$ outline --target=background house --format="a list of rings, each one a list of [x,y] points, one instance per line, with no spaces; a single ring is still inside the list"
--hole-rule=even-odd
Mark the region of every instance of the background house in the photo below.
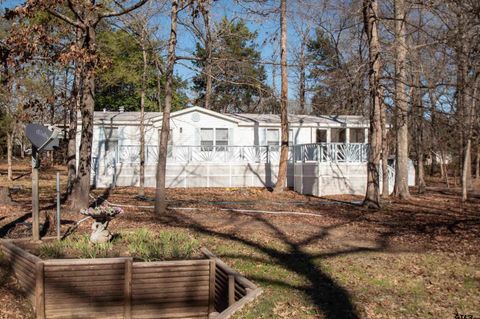
[[[277,176],[280,142],[280,119],[278,115],[270,114],[224,114],[198,107],[191,107],[171,113],[171,133],[167,167],[167,187],[270,187],[275,184]],[[361,169],[355,176],[362,185],[350,191],[339,188],[331,192],[358,193],[363,191],[363,181],[366,177],[366,154],[368,138],[368,122],[362,116],[327,116],[289,115],[289,130],[290,150],[287,186],[295,187],[294,162],[322,162],[335,163],[342,162],[345,167],[351,167],[355,162]],[[126,186],[136,186],[139,182],[140,112],[95,112],[92,158],[92,183],[97,187]],[[146,149],[145,182],[146,187],[154,187],[162,113],[148,112],[145,115],[145,145]],[[338,167],[324,169],[330,176],[345,175]],[[302,186],[301,192],[321,195],[323,194]],[[316,149],[319,144],[329,149]],[[80,135],[77,135],[77,145],[80,145]],[[347,174],[347,179],[353,178]]]

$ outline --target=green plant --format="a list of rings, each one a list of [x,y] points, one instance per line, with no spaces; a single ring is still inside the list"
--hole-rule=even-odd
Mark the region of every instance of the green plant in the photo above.
[[[52,241],[54,242],[50,242],[42,244],[39,249],[39,253],[40,257],[47,258],[58,258],[62,257],[64,253],[65,247],[64,243],[61,241]]]
[[[77,253],[82,258],[103,258],[108,257],[109,253],[113,247],[113,243],[111,242],[96,244],[91,243],[88,235],[76,235],[72,236],[65,240],[64,245],[65,245]]]
[[[122,237],[128,245],[129,252],[135,257],[147,261],[189,258],[195,249],[199,246],[198,242],[187,234],[178,232],[163,231],[156,235],[146,229],[142,228],[123,235]]]

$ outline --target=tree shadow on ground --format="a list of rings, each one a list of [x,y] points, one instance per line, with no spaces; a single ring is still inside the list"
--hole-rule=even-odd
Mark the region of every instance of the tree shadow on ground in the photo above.
[[[298,242],[289,238],[287,234],[269,220],[261,216],[251,216],[253,220],[260,223],[273,232],[278,239],[286,246],[286,250],[272,247],[232,233],[225,233],[206,227],[185,214],[174,212],[160,217],[161,222],[171,226],[191,229],[203,234],[214,236],[218,238],[235,241],[255,249],[267,255],[276,263],[306,279],[308,284],[304,286],[291,287],[302,291],[308,295],[321,313],[328,319],[349,318],[359,318],[359,314],[352,302],[349,292],[338,284],[315,263],[314,258],[329,257],[366,251],[379,251],[384,249],[385,241],[378,242],[376,248],[352,247],[327,253],[323,256],[310,254],[305,249],[308,244],[325,238],[330,230],[345,225],[341,223],[327,227],[323,227],[316,233]],[[252,279],[262,282],[271,280],[257,277]],[[279,278],[276,284],[290,286]]]

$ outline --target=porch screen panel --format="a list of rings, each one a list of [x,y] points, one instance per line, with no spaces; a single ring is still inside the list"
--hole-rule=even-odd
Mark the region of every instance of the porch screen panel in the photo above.
[[[344,128],[332,128],[331,131],[331,142],[334,143],[346,143],[346,129]]]
[[[364,143],[365,141],[365,132],[364,128],[351,128],[350,131],[350,143]]]

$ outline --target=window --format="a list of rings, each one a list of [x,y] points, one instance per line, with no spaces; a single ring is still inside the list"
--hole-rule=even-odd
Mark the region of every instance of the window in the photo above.
[[[267,145],[270,146],[279,146],[280,137],[278,129],[267,129]]]
[[[295,139],[294,130],[293,129],[289,129],[289,133],[288,142],[289,145],[293,145],[297,144],[295,143]]]
[[[118,144],[118,128],[114,128],[110,127],[108,128],[104,128],[104,134],[105,148],[105,152],[114,151],[116,151],[116,148]]]
[[[227,128],[215,128],[217,129],[209,128],[202,128],[200,133],[201,145],[201,151],[213,151],[214,146],[218,146],[214,149],[217,151],[224,151],[227,149],[229,137],[229,133]]]
[[[225,146],[228,146],[228,129],[224,128],[217,128],[215,131],[215,145],[217,146],[216,149],[218,151],[224,151],[228,148]]]
[[[365,129],[363,128],[350,128],[350,143],[365,143]]]
[[[208,128],[202,128],[200,132],[201,146],[201,151],[211,151],[213,150],[214,140],[214,129]]]
[[[344,128],[332,128],[331,131],[331,142],[334,143],[346,143],[346,129]]]
[[[317,129],[316,132],[316,143],[327,143],[327,130],[325,129]]]

